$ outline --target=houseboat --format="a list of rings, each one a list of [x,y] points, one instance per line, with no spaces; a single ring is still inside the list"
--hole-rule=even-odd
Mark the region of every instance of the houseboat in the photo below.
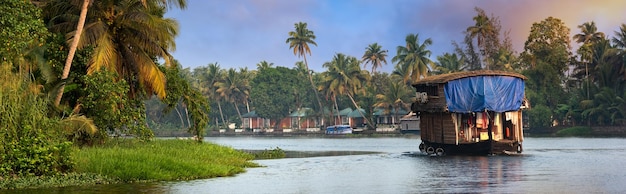
[[[522,109],[530,107],[524,95],[524,90],[526,77],[516,73],[500,71],[480,70],[481,71],[462,72],[431,76],[422,79],[412,84],[416,89],[416,100],[411,107],[420,119],[420,134],[422,142],[419,147],[421,151],[429,155],[484,155],[522,153],[523,131]]]
[[[328,126],[326,129],[326,134],[350,134],[352,133],[352,129],[350,125],[335,125],[331,126]]]

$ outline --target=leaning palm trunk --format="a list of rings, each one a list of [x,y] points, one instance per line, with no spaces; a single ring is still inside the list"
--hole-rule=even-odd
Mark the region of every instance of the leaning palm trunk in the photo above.
[[[243,122],[243,119],[239,109],[238,106],[237,102],[234,102],[234,104],[236,111],[238,114],[238,116],[241,122]]]
[[[342,124],[343,124],[341,120],[341,117],[339,113],[339,109],[337,103],[336,95],[333,94],[333,99],[335,107],[335,108],[337,111],[337,118],[341,125]],[[333,122],[333,124],[336,124],[336,122]]]
[[[356,108],[358,113],[362,116],[365,121],[370,129],[373,128],[373,124],[372,126],[369,120],[369,118],[368,118],[361,112],[359,107],[354,99],[351,94],[347,93],[349,94],[347,94],[350,99]]]
[[[80,38],[81,37],[88,9],[89,0],[84,0],[82,5],[78,23],[77,26],[76,32],[70,46],[68,56],[65,63],[62,76],[61,78],[62,82],[57,95],[54,102],[56,107],[59,105],[62,98],[65,87],[65,82],[69,75],[69,73],[74,56],[77,49]]]
[[[185,125],[184,121],[182,117],[182,115],[178,108],[179,107],[175,107],[175,110],[178,116],[180,121],[183,128],[186,128]]]
[[[191,127],[190,119],[189,114],[188,108],[184,102],[183,101],[183,106],[185,111],[187,123],[188,127]]]
[[[322,104],[317,90],[312,78],[312,75],[309,69],[308,64],[306,57],[306,55],[303,55],[304,60],[307,72],[307,74],[309,78],[310,83],[314,92],[316,99],[318,103],[319,108],[322,115],[322,118],[325,118],[325,114],[324,113]],[[324,123],[321,124],[324,125]]]
[[[218,105],[218,109],[219,109],[222,122],[222,125],[226,125],[226,124],[223,113],[220,101],[218,99],[217,101]]]

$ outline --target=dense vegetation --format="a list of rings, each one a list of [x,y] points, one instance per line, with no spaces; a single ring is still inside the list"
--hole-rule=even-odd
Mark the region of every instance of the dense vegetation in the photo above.
[[[242,124],[242,114],[255,110],[263,117],[277,119],[297,110],[306,109],[331,121],[333,111],[348,107],[365,110],[361,113],[370,128],[376,126],[372,108],[379,107],[389,112],[395,109],[408,109],[414,93],[410,83],[434,74],[483,69],[519,72],[527,76],[526,95],[533,107],[528,112],[531,127],[549,127],[555,125],[578,126],[623,126],[626,121],[626,23],[613,36],[597,31],[594,21],[578,25],[579,32],[573,34],[560,19],[551,17],[534,23],[521,53],[516,53],[507,34],[502,32],[499,19],[476,7],[475,25],[467,27],[463,43],[453,43],[455,50],[433,57],[428,47],[434,43],[430,38],[411,33],[404,37],[405,45],[397,45],[395,55],[389,60],[395,66],[392,73],[375,71],[388,63],[388,51],[376,43],[367,45],[361,58],[338,53],[323,64],[324,72],[312,72],[306,59],[313,56],[316,35],[304,22],[298,22],[285,38],[286,55],[291,49],[294,55],[304,58],[291,68],[278,66],[266,61],[258,62],[256,71],[245,68],[221,69],[217,62],[192,69],[182,67],[169,53],[174,49],[178,26],[175,20],[163,16],[172,7],[185,8],[186,1],[140,0],[52,0],[40,1],[6,0],[0,5],[0,45],[0,141],[0,176],[2,180],[28,176],[52,175],[74,171],[100,173],[128,180],[156,179],[160,180],[183,179],[213,176],[208,174],[197,175],[185,174],[185,171],[215,172],[219,175],[242,171],[237,167],[212,167],[203,161],[190,160],[190,166],[180,165],[170,175],[165,168],[144,170],[145,174],[125,174],[114,169],[148,167],[135,165],[133,158],[150,158],[171,164],[179,162],[170,156],[184,157],[164,148],[161,156],[150,147],[177,147],[167,142],[149,142],[156,131],[178,130],[196,136],[200,143],[206,129],[222,128],[231,123]],[[207,161],[211,164],[219,164],[219,160],[234,156],[233,160],[250,158],[235,152],[226,153],[199,145],[190,151],[197,156],[222,158]],[[144,142],[102,148],[97,146],[112,140],[110,136],[132,136]],[[139,150],[147,155],[132,155],[130,150]],[[571,40],[580,45],[576,51],[572,50]],[[97,164],[87,159],[102,157]],[[372,72],[364,70],[367,65],[372,65]],[[240,166],[251,165],[243,161]]]

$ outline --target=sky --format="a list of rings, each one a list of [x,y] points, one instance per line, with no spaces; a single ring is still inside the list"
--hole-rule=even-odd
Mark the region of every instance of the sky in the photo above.
[[[368,44],[377,43],[388,51],[387,63],[377,71],[390,72],[394,69],[391,59],[396,53],[396,46],[405,46],[405,37],[409,34],[418,34],[420,43],[429,37],[433,43],[428,49],[432,51],[431,60],[435,61],[437,56],[447,52],[453,53],[452,41],[462,43],[464,36],[463,31],[476,23],[471,19],[476,15],[475,6],[484,10],[488,16],[499,17],[503,31],[508,31],[515,50],[521,53],[533,23],[538,23],[551,16],[562,20],[570,30],[570,37],[580,32],[577,26],[594,20],[599,31],[612,38],[622,23],[626,23],[626,1],[622,0],[187,0],[187,8],[183,10],[175,9],[169,10],[165,17],[176,19],[179,24],[179,31],[176,40],[176,50],[171,54],[186,68],[194,68],[212,63],[218,63],[222,69],[246,67],[252,71],[260,61],[274,62],[274,66],[293,67],[296,62],[304,60],[293,54],[286,41],[289,31],[294,31],[294,23],[303,22],[308,24],[307,28],[315,33],[317,46],[310,45],[312,54],[307,59],[310,69],[316,72],[324,72],[323,63],[330,61],[336,53],[341,53],[361,59]],[[577,43],[572,41],[572,46],[577,48]]]

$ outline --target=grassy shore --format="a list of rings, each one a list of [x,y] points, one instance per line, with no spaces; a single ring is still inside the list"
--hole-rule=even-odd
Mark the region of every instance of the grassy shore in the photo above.
[[[229,176],[244,172],[246,167],[257,167],[258,165],[252,162],[253,155],[222,146],[210,143],[199,144],[190,140],[156,140],[148,142],[142,142],[132,139],[124,139],[120,140],[112,140],[104,145],[77,149],[73,152],[72,157],[75,163],[75,172],[65,175],[59,175],[51,177],[29,177],[0,179],[0,188],[23,188],[46,187],[55,187],[75,185],[86,185],[127,182],[185,180]]]

